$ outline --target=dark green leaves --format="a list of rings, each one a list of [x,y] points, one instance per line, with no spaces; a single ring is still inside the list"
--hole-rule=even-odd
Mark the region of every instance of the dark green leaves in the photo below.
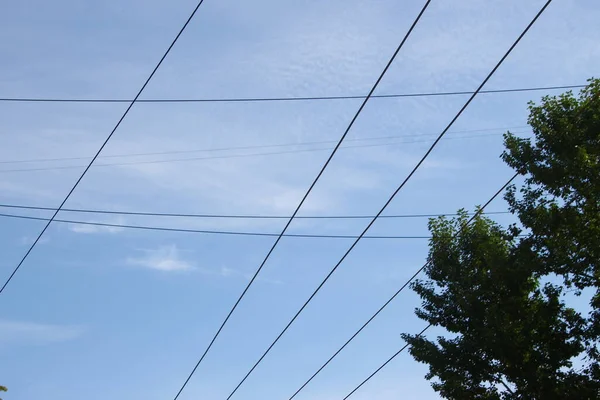
[[[504,161],[526,178],[522,188],[511,187],[506,196],[511,210],[520,219],[520,225],[504,228],[485,218],[477,217],[470,224],[464,211],[455,219],[433,219],[429,226],[432,236],[425,280],[418,280],[411,286],[422,299],[422,307],[415,311],[420,318],[447,331],[451,335],[434,341],[408,334],[402,336],[412,345],[410,351],[416,360],[429,364],[432,387],[447,399],[591,399],[600,397],[600,374],[598,344],[600,332],[600,273],[598,268],[600,249],[600,81],[592,80],[577,99],[570,92],[557,97],[544,97],[540,105],[530,104],[529,122],[536,138],[532,141],[518,138],[508,133],[505,137],[506,151],[501,155]],[[592,289],[595,294],[591,302],[591,315],[582,315],[564,303],[564,291],[573,286],[578,290]],[[517,237],[524,231],[525,238]]]

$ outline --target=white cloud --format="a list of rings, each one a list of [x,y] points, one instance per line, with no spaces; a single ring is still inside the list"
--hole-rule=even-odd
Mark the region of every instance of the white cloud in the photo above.
[[[228,277],[237,278],[241,278],[248,281],[252,279],[253,273],[245,273],[241,271],[234,269],[226,267],[221,267],[220,272],[220,276],[230,278]],[[283,281],[276,279],[266,278],[260,275],[256,278],[256,282],[261,282],[278,285],[283,284]]]
[[[27,235],[21,237],[19,241],[21,245],[27,245],[27,246],[31,245],[35,241],[36,237]],[[38,245],[39,245],[47,243],[51,240],[48,234],[47,234],[38,240],[37,246]]]
[[[221,267],[220,271],[220,275],[224,277],[228,277],[232,276],[238,272],[236,270],[226,267]]]
[[[200,267],[189,261],[181,257],[181,250],[174,244],[161,246],[156,249],[139,249],[145,254],[140,257],[130,257],[125,260],[128,265],[142,267],[162,271],[172,272],[181,271],[194,271],[202,274],[206,276],[227,279],[240,279],[248,281],[252,278],[252,273],[248,273],[237,269],[224,266],[213,268]],[[259,276],[256,281],[272,284],[283,284],[281,280]]]
[[[162,246],[153,250],[141,250],[146,254],[141,257],[131,257],[126,260],[127,264],[137,266],[163,271],[185,271],[194,269],[194,266],[189,262],[181,258],[179,249],[174,245]]]
[[[5,320],[0,320],[0,346],[5,345],[24,344],[43,345],[52,343],[69,341],[78,338],[85,332],[81,326],[44,324],[28,322]]]
[[[96,225],[74,224],[69,224],[68,229],[73,232],[78,233],[86,234],[105,233],[113,234],[121,232],[125,229],[121,227],[106,226]],[[120,224],[124,223],[120,220],[115,222],[110,222],[113,224]],[[88,221],[93,223],[100,222],[98,221]]]

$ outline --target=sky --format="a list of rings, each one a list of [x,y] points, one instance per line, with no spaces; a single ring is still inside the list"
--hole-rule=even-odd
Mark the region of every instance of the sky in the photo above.
[[[276,238],[138,230],[54,222],[0,298],[0,384],[9,387],[5,400],[172,399]],[[343,100],[236,103],[136,103],[96,163],[118,165],[92,167],[65,207],[179,213],[291,215],[361,103],[360,99]],[[423,1],[361,0],[340,1],[206,0],[142,95],[141,99],[272,97],[366,95],[423,5]],[[34,0],[7,3],[0,14],[0,97],[132,99],[196,4],[191,0],[131,0],[96,2]],[[250,400],[286,399],[425,262],[427,239],[363,239],[233,398]],[[301,216],[374,215],[468,98],[462,95],[370,100],[335,157],[299,212]],[[545,2],[516,0],[433,0],[375,94],[468,91],[477,87]],[[127,107],[127,103],[56,103],[0,102],[0,204],[57,207]],[[225,399],[351,244],[349,239],[284,237],[179,399]],[[477,97],[386,210],[386,215],[451,212],[485,203],[513,174],[501,161],[502,135],[507,129],[527,137],[527,102],[558,91],[482,94]],[[495,89],[584,84],[600,66],[600,4],[591,0],[555,0],[484,88]],[[419,332],[426,324],[413,315],[420,299],[407,289],[295,398],[320,400],[341,399],[404,344],[399,334]],[[404,352],[351,397],[355,399],[439,399],[424,376],[428,369]],[[192,229],[279,233],[286,220],[206,219],[95,215],[60,212],[59,218],[118,224],[135,224]],[[4,282],[42,228],[44,221],[0,217],[0,276]],[[289,233],[359,235],[369,220],[294,220]],[[427,236],[427,218],[395,219],[379,219],[368,233],[372,235]],[[49,218],[50,211],[2,209],[2,213]],[[507,210],[501,199],[488,206],[491,211]],[[511,223],[511,216],[494,215],[499,224]]]

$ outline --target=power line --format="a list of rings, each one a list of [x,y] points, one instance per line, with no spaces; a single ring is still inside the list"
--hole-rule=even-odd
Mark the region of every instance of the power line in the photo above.
[[[549,0],[541,9],[523,31],[500,60],[483,81],[446,127],[417,164],[400,185],[392,194],[383,206],[337,263],[319,285],[276,338],[243,378],[237,385],[227,398],[229,400],[255,369],[288,329],[325,284],[374,223],[392,201],[399,192],[411,178],[435,147],[440,140],[462,114],[483,87],[509,55],[546,8],[551,1]]]
[[[246,236],[278,237],[280,233],[236,231],[210,230],[203,230],[187,228],[178,228],[154,226],[111,223],[75,220],[58,219],[56,217],[53,222],[81,225],[116,228],[174,232],[207,234],[220,235]],[[304,238],[346,239],[356,239],[357,235],[338,235],[316,234],[284,234],[283,237]],[[374,235],[364,236],[363,239],[430,239],[430,236],[422,236]],[[0,217],[30,220],[44,221],[48,221],[49,218],[0,213]]]
[[[185,218],[229,219],[289,219],[289,216],[279,215],[217,214],[177,213],[165,213],[145,212],[92,209],[84,209],[62,208],[61,211],[66,212],[96,214],[121,215],[142,216]],[[296,216],[295,219],[372,219],[373,215],[315,215],[313,216]],[[432,213],[430,214],[401,214],[383,215],[378,218],[430,218],[454,215],[457,213]],[[0,208],[22,209],[44,211],[54,211],[57,209],[50,207],[44,207],[20,205],[8,204],[0,204]],[[502,214],[509,214],[509,211],[494,211],[486,213],[487,215]]]
[[[330,357],[308,380],[303,383],[289,399],[292,400],[334,359],[376,318],[409,284],[426,268],[429,263],[428,261],[422,266],[381,306],[381,307]],[[467,222],[467,225],[471,223],[474,219],[483,214],[486,207],[493,202],[518,175],[518,173],[512,176],[484,205],[477,210]],[[367,381],[371,376],[366,380],[347,396],[349,396]],[[405,348],[402,348],[394,357],[400,353]],[[388,363],[386,362],[384,366]]]
[[[364,99],[366,96],[358,95],[343,95],[341,96],[318,96],[296,97],[264,97],[230,98],[178,99],[138,99],[135,103],[229,103],[252,102],[273,102],[296,101],[316,101],[343,100]],[[61,98],[8,97],[4,98],[0,98],[0,102],[30,102],[41,103],[45,102],[54,103],[127,103],[131,101],[126,99],[102,98],[89,99],[83,98]],[[373,95],[369,98],[396,98],[468,95],[473,94],[473,91],[449,91],[445,92],[427,92]],[[482,94],[505,93],[574,89],[585,87],[585,85],[563,85],[559,86],[534,87],[490,90],[483,90],[478,93]]]
[[[372,373],[348,394],[342,400],[346,400],[374,376],[408,347],[408,342],[402,348],[395,353]],[[511,183],[519,174],[517,171],[511,178],[494,196],[491,200],[486,203],[479,211],[482,211],[491,201],[495,197]],[[427,267],[428,263],[425,263],[403,286],[408,285],[421,271]],[[428,329],[434,325],[430,323],[415,336],[419,337]],[[396,295],[395,295],[388,301],[384,305],[369,321],[373,319]],[[552,0],[548,0],[540,12],[541,13],[550,4]],[[476,215],[468,220],[467,225],[476,217]],[[459,230],[458,236],[462,233],[464,227]],[[355,335],[359,333],[358,331]]]
[[[402,48],[423,14],[432,0],[427,0],[422,9],[410,27],[406,34],[370,90],[353,117],[333,150],[317,175],[311,184],[288,221],[261,263],[249,282],[231,309],[212,339],[204,352],[194,367],[175,397],[174,400],[178,400],[177,399],[201,363],[240,302],[243,298],[277,246],[283,236],[300,210],[305,201],[340,147],[360,114],[373,94],[396,57]]]
[[[95,164],[92,167],[105,167],[122,166],[146,164],[156,164],[205,160],[220,159],[243,158],[299,153],[322,151],[331,151],[331,147],[325,148],[299,149],[270,152],[245,154],[222,155],[187,158],[179,158],[175,159],[122,162]],[[82,165],[70,165],[66,166],[44,167],[9,169],[0,170],[0,173],[21,172],[48,171],[51,170],[58,170],[79,169],[85,167]],[[350,145],[341,147],[340,149],[393,146],[402,144],[421,143],[431,142],[430,138],[425,140],[418,140],[390,143],[365,144],[359,145]],[[493,134],[479,135],[468,135],[456,137],[444,138],[444,140],[450,140],[488,137],[498,135],[498,133]],[[518,133],[526,133],[529,131],[523,131]]]
[[[396,357],[401,353],[408,347],[408,343],[407,343],[391,357],[387,360],[372,373],[356,387],[348,394],[341,400],[346,400],[350,397],[374,376],[392,361]],[[431,327],[431,324],[427,326],[416,335],[421,336],[425,331]]]
[[[146,80],[140,89],[118,121],[112,130],[106,138],[96,153],[65,197],[57,209],[27,251],[0,289],[1,294],[17,272],[41,238],[57,215],[73,193],[88,171],[112,137],[118,128],[151,80],[162,63],[169,53],[200,7],[204,0],[200,0],[180,30]]]
[[[278,237],[280,233],[257,232],[210,230],[202,230],[182,228],[159,227],[153,226],[107,223],[73,220],[57,219],[56,217],[53,222],[92,226],[131,229],[158,231],[209,234],[223,235],[244,236]],[[284,234],[283,237],[306,238],[350,239],[354,239],[358,236],[346,235],[305,234]],[[367,236],[366,239],[429,239],[431,236]],[[48,221],[49,218],[26,216],[0,213],[0,217],[15,218],[20,219],[44,221]]]
[[[185,150],[163,151],[157,152],[131,153],[104,155],[97,157],[100,159],[148,156],[209,152],[219,152],[235,150],[245,150],[269,148],[288,147],[328,144],[334,144],[338,142],[334,140],[322,140],[317,141],[277,144],[271,144],[236,146],[203,149]],[[60,157],[58,158],[45,158],[12,160],[1,160],[0,164],[15,164],[81,160],[89,159],[89,157]],[[437,135],[435,134],[411,134],[407,135],[394,135],[366,138],[356,138],[346,139],[346,142],[390,140],[400,139],[412,137],[419,137]],[[520,129],[520,131],[511,133],[525,133],[531,131],[521,131],[529,126],[525,125],[507,127],[474,129],[448,132],[453,134],[460,133],[467,133],[497,131],[507,131],[511,129]],[[473,136],[465,136],[465,138],[469,138]]]

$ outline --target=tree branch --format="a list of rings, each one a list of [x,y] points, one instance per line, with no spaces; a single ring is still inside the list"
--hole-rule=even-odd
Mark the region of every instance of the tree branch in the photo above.
[[[499,378],[498,380],[506,389],[511,395],[514,395],[515,394],[508,386],[504,381],[503,379]]]

